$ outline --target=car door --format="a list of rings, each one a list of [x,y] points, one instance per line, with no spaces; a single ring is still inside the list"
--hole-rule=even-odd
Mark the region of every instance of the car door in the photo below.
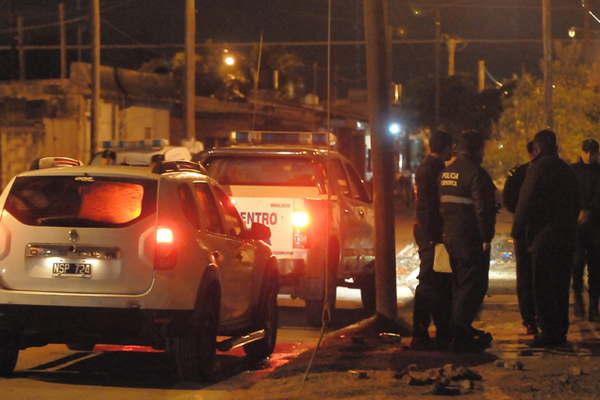
[[[353,270],[356,266],[358,241],[357,235],[358,233],[357,228],[360,218],[354,206],[347,174],[344,168],[342,161],[338,158],[333,158],[329,159],[328,174],[330,178],[330,183],[336,193],[339,206],[339,221],[340,242],[342,262],[344,270]]]
[[[355,228],[356,236],[357,266],[360,268],[374,260],[374,256],[375,252],[374,247],[375,240],[374,221],[374,214],[370,197],[361,178],[354,167],[348,161],[344,161],[344,165],[349,179],[351,199],[348,199],[348,203],[353,209],[354,214],[358,216],[357,224]]]
[[[256,250],[253,242],[242,238],[245,229],[243,221],[227,195],[217,185],[210,185],[220,212],[224,229],[225,249],[221,255],[224,262],[220,270],[221,282],[224,297],[227,292],[227,303],[236,318],[246,316],[251,309],[256,259]]]

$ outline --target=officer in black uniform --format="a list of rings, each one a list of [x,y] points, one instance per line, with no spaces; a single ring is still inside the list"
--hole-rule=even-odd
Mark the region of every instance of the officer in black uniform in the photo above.
[[[565,343],[569,324],[568,314],[570,273],[574,250],[579,206],[579,191],[576,177],[571,167],[559,158],[555,133],[549,130],[544,130],[536,134],[534,141],[535,158],[528,169],[526,178],[521,189],[513,224],[512,233],[513,238],[526,237],[530,249],[534,280],[534,294],[539,327],[541,331],[532,342],[533,346],[551,347]]]
[[[583,317],[585,313],[584,309],[582,292],[583,288],[583,274],[585,265],[587,264],[589,297],[589,309],[588,320],[593,321],[598,321],[598,302],[600,293],[600,166],[597,161],[600,144],[594,139],[583,140],[581,157],[578,163],[572,165],[579,184],[581,202],[578,220],[577,239],[572,274],[572,286],[575,300],[574,311],[576,316]]]
[[[480,352],[490,345],[492,338],[490,334],[474,329],[472,323],[482,303],[488,288],[490,244],[495,232],[496,207],[495,198],[495,187],[490,176],[481,166],[484,153],[484,139],[478,131],[469,131],[460,136],[458,146],[458,155],[455,161],[441,172],[439,184],[441,213],[443,224],[443,240],[449,254],[453,274],[452,303],[452,325],[453,333],[452,350],[458,352]]]
[[[534,335],[538,333],[533,290],[533,275],[531,265],[531,260],[526,239],[527,238],[515,238],[514,245],[516,259],[517,291],[520,313],[522,318],[522,322],[526,329],[527,334]],[[503,204],[508,211],[514,213],[516,209],[520,190],[525,179],[530,162],[528,162],[510,170],[503,191]],[[533,142],[531,141],[527,143],[527,151],[531,160],[534,156],[533,150],[534,148]]]
[[[413,336],[411,347],[416,350],[430,349],[435,347],[428,334],[428,328],[432,319],[436,327],[436,343],[438,348],[446,348],[450,339],[451,298],[451,274],[434,272],[435,245],[442,242],[442,224],[439,207],[438,178],[450,156],[452,145],[452,136],[444,131],[436,131],[431,134],[429,142],[430,154],[426,156],[416,171],[415,184],[415,195],[416,222],[413,230],[415,241],[419,248],[420,268],[418,279],[419,283],[415,291],[413,315]]]

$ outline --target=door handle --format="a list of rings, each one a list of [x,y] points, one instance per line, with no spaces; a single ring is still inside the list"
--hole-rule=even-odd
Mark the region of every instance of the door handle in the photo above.
[[[363,209],[359,209],[359,210],[358,212],[361,217],[364,217],[365,215],[365,211]]]

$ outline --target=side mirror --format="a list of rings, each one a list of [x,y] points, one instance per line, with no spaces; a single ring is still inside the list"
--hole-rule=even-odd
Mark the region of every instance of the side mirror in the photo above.
[[[251,239],[264,241],[265,242],[270,243],[271,235],[271,231],[269,227],[263,224],[259,223],[253,223],[250,230],[249,235]]]

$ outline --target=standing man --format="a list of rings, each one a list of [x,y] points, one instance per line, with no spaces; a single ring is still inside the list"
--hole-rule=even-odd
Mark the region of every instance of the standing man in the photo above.
[[[415,291],[413,318],[413,336],[411,347],[416,350],[432,349],[434,345],[429,336],[428,329],[432,318],[436,328],[436,344],[438,348],[445,348],[449,344],[450,336],[451,301],[451,274],[434,272],[435,245],[442,242],[442,222],[439,209],[438,178],[450,156],[452,145],[452,138],[448,133],[441,131],[436,131],[431,134],[429,141],[430,153],[423,161],[416,172],[415,183],[416,201],[415,199],[416,221],[413,231],[415,241],[419,248],[420,268],[418,279],[419,283]]]
[[[533,271],[535,304],[541,333],[536,336],[530,345],[546,347],[557,346],[565,343],[569,324],[568,314],[570,273],[575,245],[579,199],[577,179],[569,165],[559,158],[555,132],[544,130],[537,133],[534,139],[534,150],[535,158],[528,169],[526,178],[521,189],[513,224],[512,233],[513,238],[526,237],[529,247]]]
[[[538,333],[533,288],[533,274],[531,266],[531,258],[528,249],[528,244],[525,237],[514,238],[514,245],[516,260],[517,292],[520,312],[522,318],[522,322],[526,329],[526,333],[530,335],[534,335]],[[510,171],[505,184],[503,192],[503,203],[506,209],[512,213],[515,213],[520,191],[526,176],[527,170],[531,161],[514,168]],[[527,150],[530,160],[534,159],[534,143],[531,141],[527,143]]]
[[[585,265],[587,264],[589,297],[589,309],[588,320],[597,321],[599,316],[598,311],[598,302],[600,293],[600,169],[597,160],[600,145],[595,139],[587,139],[582,142],[582,149],[580,161],[572,166],[578,180],[580,195],[580,200],[576,246],[572,274],[572,286],[575,300],[574,309],[576,317],[584,317],[584,309],[582,292],[583,288],[583,274]]]
[[[488,288],[491,241],[494,237],[496,216],[495,187],[490,176],[481,166],[484,154],[484,139],[478,131],[469,131],[461,135],[458,145],[458,154],[456,160],[443,170],[440,179],[440,206],[443,225],[443,240],[449,254],[453,273],[452,300],[452,350],[456,352],[481,352],[490,345],[492,338],[490,334],[474,329],[472,323],[482,303]]]

